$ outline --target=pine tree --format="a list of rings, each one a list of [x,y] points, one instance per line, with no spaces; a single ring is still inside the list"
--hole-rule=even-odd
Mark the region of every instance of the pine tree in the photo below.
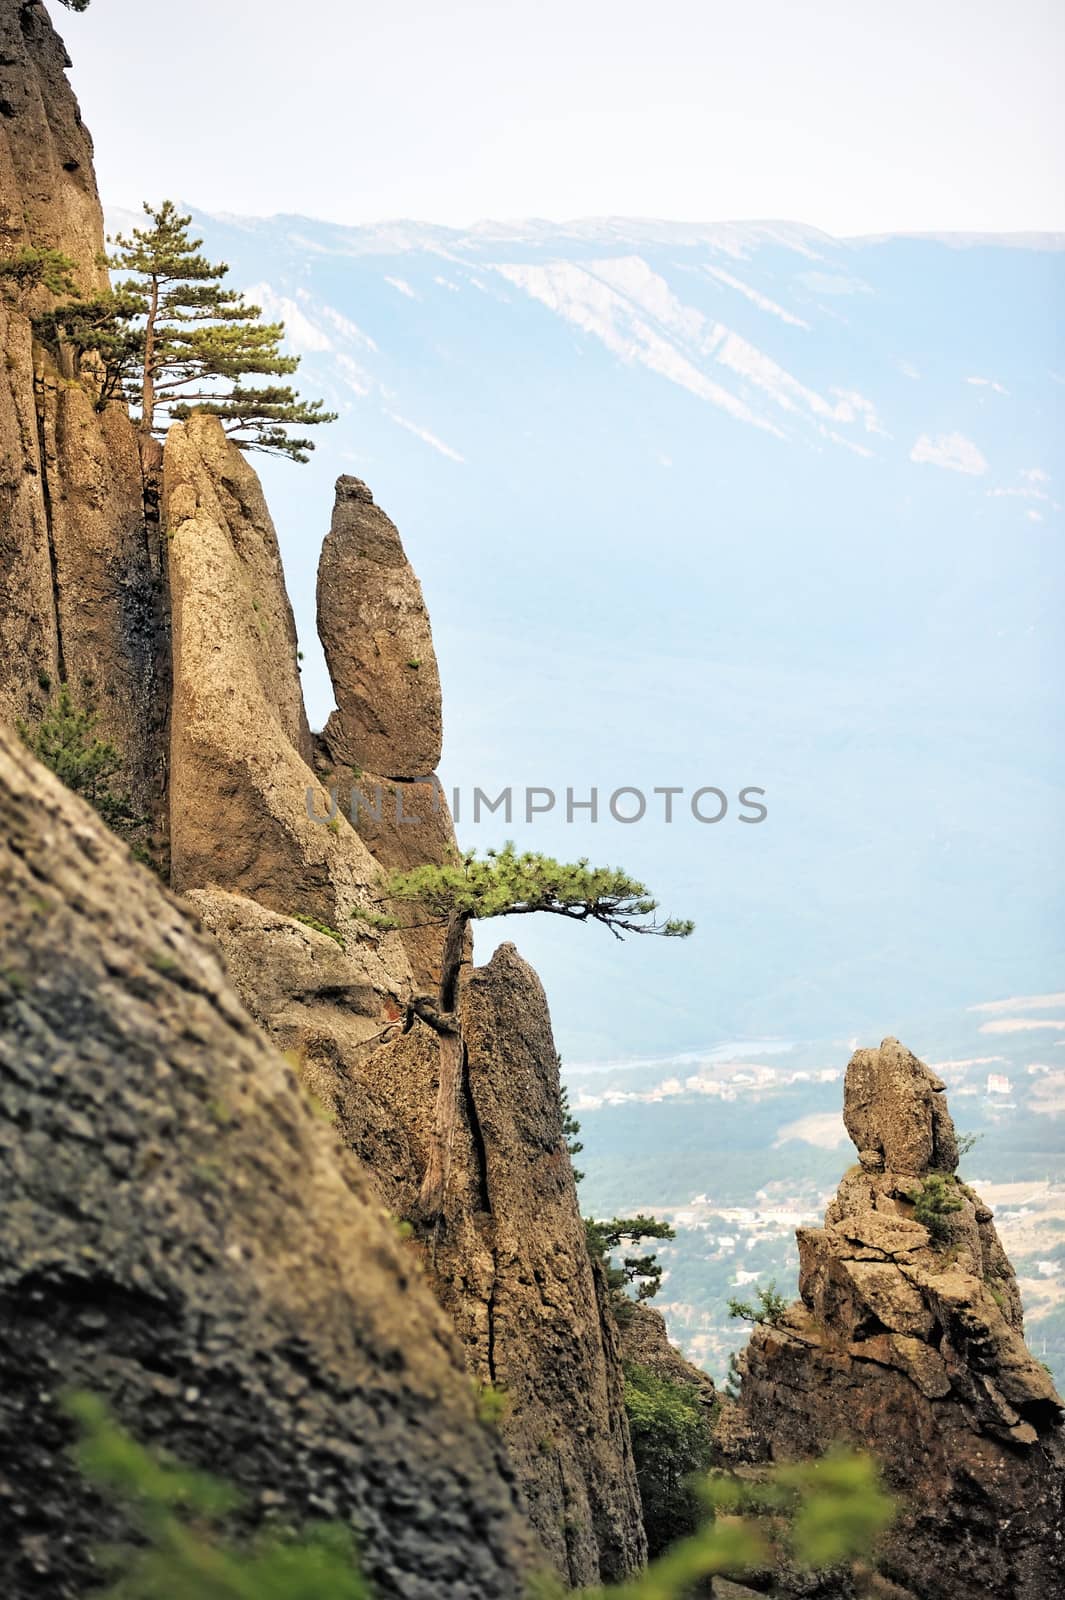
[[[500,849],[489,849],[482,859],[473,850],[454,863],[426,865],[392,877],[384,888],[387,900],[414,905],[429,924],[438,924],[446,930],[438,1003],[441,1012],[453,1011],[466,931],[471,921],[514,915],[546,913],[605,926],[618,938],[630,933],[685,937],[693,932],[694,923],[679,919],[657,920],[658,905],[643,885],[618,868],[592,868],[586,858],[567,864],[537,852],[518,852],[510,841]]]
[[[771,1279],[768,1285],[756,1288],[756,1301],[752,1303],[730,1297],[727,1302],[729,1316],[760,1326],[777,1326],[783,1318],[788,1308],[788,1301],[777,1291],[775,1279]]]
[[[140,299],[125,292],[110,292],[86,300],[76,299],[60,305],[34,318],[34,335],[61,360],[65,351],[73,358],[73,370],[81,378],[90,370],[94,381],[96,410],[103,411],[112,401],[125,399],[129,378],[143,366],[144,330],[138,325]]]
[[[74,262],[64,254],[54,249],[24,246],[17,252],[0,260],[0,296],[16,309],[24,312],[28,310],[37,291],[42,289],[55,296],[73,295],[77,293]]]
[[[287,430],[336,420],[320,400],[305,402],[285,383],[248,384],[248,378],[283,378],[295,372],[300,359],[281,353],[284,324],[263,322],[261,308],[248,303],[240,292],[221,287],[229,266],[211,262],[199,252],[202,240],[189,236],[190,219],[167,200],[158,208],[144,207],[151,226],[116,237],[112,268],[133,275],[116,286],[114,308],[118,323],[133,323],[139,336],[136,358],[124,369],[121,386],[125,399],[139,406],[142,437],[163,436],[171,421],[187,418],[195,408],[219,417],[227,434],[243,449],[277,453],[305,462],[314,443]]]
[[[458,1010],[459,982],[469,924],[475,920],[541,912],[608,927],[620,939],[628,932],[684,938],[694,930],[690,920],[657,920],[658,904],[641,884],[617,868],[592,868],[586,859],[566,864],[536,852],[519,853],[509,841],[501,850],[489,850],[482,859],[474,852],[442,865],[429,864],[392,876],[383,887],[383,899],[411,910],[406,926],[439,926],[444,933],[438,993],[413,997],[402,1026],[409,1031],[418,1019],[437,1032],[440,1057],[437,1105],[430,1145],[430,1158],[419,1195],[423,1219],[436,1221],[441,1214],[450,1168],[451,1150],[459,1114],[459,1090],[465,1049]],[[383,925],[378,913],[362,913],[370,925]]]
[[[123,838],[139,859],[149,862],[143,838],[148,822],[133,809],[130,797],[112,785],[125,767],[122,754],[112,742],[100,738],[97,731],[97,713],[93,707],[76,704],[66,684],[61,684],[43,716],[35,723],[17,722],[17,730],[25,746],[71,790],[90,804],[113,831]]]
[[[663,1269],[656,1254],[624,1254],[619,1266],[612,1259],[613,1252],[626,1247],[637,1249],[644,1239],[673,1240],[676,1232],[670,1225],[654,1217],[642,1215],[632,1218],[615,1218],[600,1221],[585,1218],[586,1241],[590,1252],[603,1266],[617,1321],[624,1321],[632,1303],[624,1292],[628,1286],[635,1287],[637,1302],[652,1298],[657,1294],[663,1275]]]

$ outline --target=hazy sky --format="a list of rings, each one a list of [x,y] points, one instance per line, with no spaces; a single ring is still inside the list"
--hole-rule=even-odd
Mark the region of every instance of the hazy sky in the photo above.
[[[1065,10],[1059,0],[593,0],[317,0],[95,0],[86,16],[73,16],[52,3],[75,60],[74,79],[96,139],[101,188],[112,205],[172,196],[212,209],[261,214],[291,211],[350,223],[402,216],[464,225],[482,217],[641,215],[687,220],[788,217],[841,234],[897,229],[1065,229],[1065,131],[1059,91],[1065,57]]]

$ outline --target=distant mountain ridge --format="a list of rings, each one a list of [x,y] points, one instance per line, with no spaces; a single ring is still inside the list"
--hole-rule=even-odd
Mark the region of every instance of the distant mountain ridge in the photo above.
[[[227,211],[199,212],[192,201],[181,201],[181,205],[207,221],[249,231],[309,226],[319,234],[327,229],[337,243],[373,253],[451,243],[472,246],[482,242],[514,241],[533,242],[568,240],[599,244],[613,240],[681,245],[703,243],[737,253],[771,241],[792,245],[872,245],[900,239],[924,240],[964,247],[987,245],[1009,248],[1065,250],[1065,233],[1048,230],[993,231],[965,230],[884,230],[867,233],[836,235],[817,227],[789,219],[742,219],[699,222],[624,215],[606,215],[557,220],[542,218],[480,219],[466,226],[428,222],[406,217],[387,218],[376,222],[344,223],[317,218],[298,212],[281,212],[260,216]],[[127,207],[107,207],[108,226],[121,229],[136,221],[139,213]]]

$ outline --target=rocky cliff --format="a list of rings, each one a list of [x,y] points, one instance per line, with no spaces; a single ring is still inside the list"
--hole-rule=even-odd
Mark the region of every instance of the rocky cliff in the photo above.
[[[756,1460],[811,1456],[842,1438],[875,1451],[901,1504],[900,1518],[885,1544],[880,1571],[919,1600],[1038,1600],[1065,1586],[1065,1438],[1062,1405],[1048,1373],[1024,1345],[1019,1293],[990,1212],[976,1193],[954,1176],[959,1154],[942,1082],[895,1040],[887,1038],[878,1050],[858,1050],[846,1070],[844,1118],[860,1159],[845,1175],[820,1229],[799,1230],[801,1300],[777,1321],[756,1329],[744,1357],[740,1403],[724,1419],[720,1437],[732,1458]]]
[[[32,340],[31,314],[46,308],[47,291],[25,306],[0,297],[0,339],[5,357],[0,373],[0,715],[9,721],[40,715],[52,687],[64,680],[81,701],[96,703],[102,728],[126,754],[126,785],[138,809],[152,820],[157,850],[164,859],[169,663],[164,563],[155,519],[145,518],[141,462],[134,431],[122,409],[98,412],[70,365]],[[106,281],[101,211],[92,164],[92,144],[65,76],[67,57],[42,5],[33,0],[0,0],[0,257],[8,259],[24,249],[55,249],[71,259],[81,292],[90,293]]]
[[[246,1493],[251,1522],[343,1518],[357,1530],[377,1596],[514,1600],[538,1558],[503,1443],[478,1421],[459,1343],[363,1171],[352,1162],[341,1172],[333,1142],[292,1070],[260,1035],[226,982],[216,946],[96,818],[0,732],[0,1142],[0,1587],[10,1598],[79,1596],[97,1576],[92,1547],[123,1532],[115,1511],[78,1477],[65,1450],[70,1431],[56,1401],[68,1385],[103,1393],[136,1436],[228,1477]]]
[[[472,1372],[504,1395],[503,1430],[528,1498],[530,1515],[558,1570],[574,1585],[623,1576],[645,1557],[641,1512],[626,1422],[618,1338],[589,1257],[562,1125],[558,1065],[543,988],[512,945],[503,945],[487,965],[470,973],[462,1000],[464,1051],[458,1123],[442,1213],[420,1230],[430,1279],[466,1345]],[[418,1181],[430,1158],[430,1114],[437,1093],[439,1053],[432,1033],[420,1029],[376,1050],[365,1070],[376,1101],[393,1107],[413,1157],[408,1174],[389,1191],[389,1205],[402,1216],[417,1215]],[[368,1152],[377,1172],[386,1164]]]
[[[130,797],[153,820],[156,863],[226,957],[228,981],[170,899],[127,866],[91,820],[5,745],[8,814],[16,843],[2,865],[24,908],[10,929],[0,1018],[9,1212],[18,1219],[4,1263],[6,1515],[19,1531],[9,1562],[14,1594],[80,1593],[93,1508],[63,1464],[54,1390],[66,1380],[102,1388],[137,1431],[218,1466],[283,1510],[333,1509],[361,1530],[381,1594],[517,1594],[535,1548],[573,1583],[628,1573],[645,1553],[615,1332],[596,1289],[562,1132],[557,1060],[541,985],[512,949],[465,977],[461,1110],[442,1213],[398,1250],[379,1209],[408,1218],[424,1178],[441,1070],[434,1036],[420,1023],[396,1037],[410,999],[439,977],[440,938],[433,930],[385,931],[368,918],[387,870],[444,859],[455,838],[433,771],[440,753],[443,708],[427,613],[397,530],[357,479],[341,479],[321,567],[318,617],[338,707],[320,736],[310,734],[300,690],[295,632],[273,525],[257,477],[214,420],[198,415],[172,428],[161,457],[145,456],[122,407],[95,408],[92,378],[34,341],[31,304],[0,304],[7,359],[0,396],[0,723],[39,719],[59,684],[98,708],[102,730],[122,749]],[[40,4],[0,0],[0,250],[57,247],[74,260],[83,289],[100,286],[103,242],[89,143],[64,74],[65,54]],[[470,1384],[500,1391],[502,1444],[470,1426]],[[334,1121],[340,1144],[311,1140],[292,1074]],[[41,1436],[26,1493],[12,1474],[21,1427]],[[462,1350],[468,1378],[455,1387],[454,1350]],[[365,802],[349,817],[352,783]]]

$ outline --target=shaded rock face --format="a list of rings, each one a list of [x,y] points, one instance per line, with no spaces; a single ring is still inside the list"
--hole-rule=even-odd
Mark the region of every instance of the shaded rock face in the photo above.
[[[101,727],[124,756],[124,776],[137,810],[151,819],[158,837],[165,841],[170,697],[170,643],[165,568],[157,524],[146,519],[137,435],[123,408],[110,407],[101,415],[82,386],[60,377],[49,357],[37,354],[36,392],[42,469],[55,593],[55,676],[68,682],[75,700],[95,706]]]
[[[858,1051],[847,1068],[844,1120],[860,1151],[860,1164],[846,1173],[821,1229],[799,1229],[801,1299],[777,1325],[756,1329],[744,1358],[740,1404],[721,1437],[725,1448],[756,1459],[812,1455],[841,1438],[874,1451],[900,1504],[900,1517],[884,1544],[881,1571],[923,1600],[1038,1600],[1065,1585],[1065,1440],[1062,1404],[1045,1369],[1024,1345],[1019,1293],[989,1210],[970,1188],[953,1177],[958,1151],[941,1081],[896,1041],[888,1038],[879,1049]],[[930,1177],[943,1179],[957,1208],[943,1216],[938,1240],[915,1218],[912,1197]]]
[[[317,735],[315,769],[321,783],[325,786],[380,867],[382,878],[428,863],[441,864],[457,855],[457,845],[453,823],[443,788],[433,774],[424,780],[390,779],[338,765],[331,758],[322,735]],[[421,921],[409,907],[381,904],[381,910],[395,916],[417,988],[426,993],[439,988],[445,928]],[[468,954],[472,953],[472,939],[467,940]]]
[[[33,343],[29,311],[46,309],[47,291],[38,291],[39,305],[20,307],[0,300],[0,338],[5,358],[0,374],[0,718],[39,720],[52,689],[66,679],[77,702],[95,704],[102,730],[126,756],[125,782],[138,811],[152,818],[160,837],[165,833],[166,728],[168,712],[168,652],[164,577],[156,533],[145,525],[140,460],[134,431],[121,407],[99,414],[75,376]],[[102,219],[92,166],[92,146],[65,75],[67,56],[42,4],[0,0],[0,257],[28,248],[55,248],[73,260],[78,284],[87,293],[104,284]]]
[[[55,1398],[68,1384],[102,1392],[130,1430],[236,1482],[246,1494],[248,1522],[338,1517],[358,1531],[375,1595],[517,1600],[533,1555],[508,1461],[495,1434],[478,1423],[454,1334],[354,1161],[341,1178],[331,1132],[315,1119],[291,1071],[258,1033],[224,979],[215,948],[89,811],[25,756],[8,732],[0,733],[0,1145],[0,1524],[0,1589],[14,1600],[81,1595],[95,1575],[90,1547],[121,1535],[116,1513],[74,1471],[64,1451],[70,1435]]]
[[[477,1378],[504,1391],[507,1409],[502,1428],[540,1538],[561,1575],[574,1585],[621,1577],[635,1568],[645,1556],[641,1511],[625,1415],[618,1335],[588,1254],[562,1127],[557,1059],[543,987],[511,945],[504,945],[465,983],[461,1006],[465,1053],[460,1117],[443,1215],[424,1243],[429,1279],[466,1345],[468,1365]],[[429,1160],[429,1135],[439,1067],[436,1037],[421,1026],[374,1053],[363,1071],[373,1094],[390,1105],[415,1160],[411,1176],[388,1195],[389,1208],[402,1216],[414,1216],[420,1179]],[[377,1171],[385,1165],[376,1149],[370,1156]]]
[[[325,729],[324,738],[333,760],[391,778],[410,779],[424,777],[436,770],[441,756],[442,722],[439,676],[428,617],[418,581],[411,569],[395,526],[374,503],[371,491],[358,478],[340,478],[331,528],[323,547],[318,576],[318,627],[338,704]]]
[[[392,1099],[375,1091],[362,1066],[382,1038],[394,1031],[400,1005],[382,986],[384,979],[370,943],[349,935],[343,948],[331,936],[266,908],[250,898],[214,888],[189,891],[185,898],[223,949],[230,978],[243,1004],[296,1069],[301,1081],[333,1120],[345,1149],[358,1152],[382,1198],[408,1182],[416,1164]]]

